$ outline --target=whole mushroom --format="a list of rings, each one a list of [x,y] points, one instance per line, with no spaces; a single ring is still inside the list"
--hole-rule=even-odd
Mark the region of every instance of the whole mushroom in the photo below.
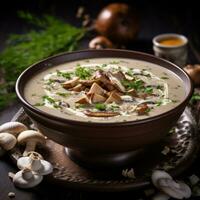
[[[0,153],[1,151],[0,155],[1,154],[3,155],[5,151],[11,150],[16,144],[17,143],[17,139],[12,134],[8,133],[0,133]]]
[[[189,198],[191,195],[191,190],[189,186],[182,182],[178,182],[174,181],[172,177],[166,172],[161,170],[155,170],[152,174],[152,178],[151,176],[152,182],[156,188],[157,188],[162,192],[170,196],[171,197],[178,199]]]
[[[26,145],[25,150],[23,154],[23,156],[27,156],[28,152],[33,151],[34,151],[36,147],[36,145],[40,144],[42,144],[40,145],[45,144],[45,138],[40,132],[33,130],[28,130],[21,132],[18,137],[17,140],[19,144],[24,144]]]
[[[124,44],[129,42],[133,40],[135,37],[138,31],[138,18],[136,14],[135,15],[135,10],[128,5],[124,3],[112,3],[107,6],[101,11],[96,20],[94,26],[97,32],[104,36],[105,36],[116,43],[120,44]]]
[[[114,46],[112,42],[107,38],[103,36],[98,36],[94,38],[90,41],[89,46],[89,48],[94,49],[99,49],[110,48],[114,48]]]
[[[0,133],[3,132],[7,132],[14,135],[15,136],[17,136],[19,133],[28,129],[25,125],[19,122],[9,122],[2,124],[0,127]]]
[[[43,180],[43,176],[42,176],[39,174],[34,173],[31,169],[26,168],[16,173],[13,177],[13,182],[16,187],[23,188],[29,188],[33,187],[37,185]]]
[[[192,80],[195,85],[200,85],[200,65],[196,64],[197,65],[188,65],[185,67],[184,68],[184,69],[188,74]]]
[[[22,157],[18,159],[17,164],[18,168],[21,169],[28,168],[35,172],[36,172],[41,175],[45,175],[50,174],[53,170],[52,164],[47,161],[43,160],[41,155],[39,153],[35,152],[29,152],[27,156],[26,157]]]

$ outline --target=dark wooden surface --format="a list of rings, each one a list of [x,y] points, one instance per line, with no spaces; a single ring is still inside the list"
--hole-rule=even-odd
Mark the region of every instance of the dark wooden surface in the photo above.
[[[128,47],[129,49],[138,50],[150,53],[152,53],[152,43],[151,41],[154,36],[160,33],[171,32],[182,33],[189,37],[192,35],[198,25],[198,18],[195,11],[195,6],[192,2],[182,3],[184,9],[180,12],[180,8],[176,2],[177,1],[169,1],[165,2],[161,1],[159,4],[150,2],[151,1],[140,0],[142,1],[135,1],[137,7],[139,12],[141,21],[140,24],[140,31],[136,41],[132,46]],[[77,25],[81,23],[74,18],[76,10],[79,5],[85,5],[88,11],[95,17],[102,6],[103,7],[109,1],[102,1],[98,0],[94,1],[63,1],[61,4],[55,1],[23,1],[17,0],[15,1],[8,1],[8,5],[1,5],[0,12],[0,50],[4,49],[6,36],[11,33],[21,33],[27,30],[27,25],[16,17],[16,10],[28,10],[40,14],[47,12],[53,13],[72,23]],[[16,168],[6,155],[0,159],[0,200],[5,200],[9,199],[7,195],[10,192],[15,192],[16,196],[15,199],[20,200],[42,200],[55,199],[60,200],[67,199],[110,199],[114,198],[127,199],[137,199],[142,190],[137,193],[133,192],[125,192],[116,194],[112,193],[94,193],[68,190],[57,186],[48,184],[44,182],[39,186],[33,189],[25,190],[16,189],[11,182],[7,175],[9,171],[16,172]],[[0,124],[10,120],[16,111],[20,108],[20,104],[16,102],[11,106],[0,112]],[[88,38],[82,43],[81,48],[87,48]],[[189,62],[197,62],[194,58],[193,53],[190,56]],[[197,166],[191,169],[196,173]],[[173,3],[173,8],[167,5]],[[189,172],[193,174],[193,171]],[[199,170],[197,170],[198,175]]]

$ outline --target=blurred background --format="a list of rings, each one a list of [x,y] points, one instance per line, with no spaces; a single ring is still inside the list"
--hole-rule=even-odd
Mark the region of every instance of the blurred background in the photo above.
[[[25,22],[17,17],[17,11],[21,10],[33,13],[39,16],[46,13],[57,16],[74,25],[81,26],[81,20],[76,18],[76,14],[78,7],[83,6],[85,7],[86,13],[90,15],[91,19],[95,19],[102,8],[108,4],[114,2],[124,2],[134,7],[137,12],[140,21],[139,30],[135,43],[129,48],[136,49],[140,49],[144,51],[151,51],[151,41],[154,36],[161,33],[166,33],[170,32],[181,33],[189,37],[194,44],[196,48],[199,48],[199,40],[200,34],[199,30],[200,25],[198,13],[199,7],[197,1],[176,1],[178,0],[158,1],[138,0],[130,1],[126,0],[122,1],[98,0],[93,1],[91,0],[78,0],[80,1],[68,0],[64,1],[58,0],[16,0],[14,1],[5,1],[0,7],[0,50],[4,48],[5,41],[9,33],[20,33],[24,32],[29,28]],[[87,44],[83,47],[86,48]]]

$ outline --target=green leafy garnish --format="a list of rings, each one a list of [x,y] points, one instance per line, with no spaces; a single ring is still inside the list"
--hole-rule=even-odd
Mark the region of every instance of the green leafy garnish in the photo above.
[[[62,72],[58,70],[55,72],[57,72],[57,76],[61,76],[67,79],[71,79],[71,75],[74,73],[70,72]]]
[[[95,103],[95,107],[96,109],[101,111],[105,111],[107,107],[106,104],[101,103],[97,103],[96,105]]]
[[[40,107],[38,106],[44,106],[46,104],[42,103],[37,103],[32,106]]]
[[[146,86],[148,87],[144,88],[144,93],[151,94],[153,93],[153,88],[150,86]]]
[[[55,83],[55,80],[51,79],[48,79],[46,83],[48,85],[52,85],[50,84]]]
[[[194,93],[191,98],[190,100],[190,104],[196,103],[195,102],[200,100],[200,94],[196,93]]]
[[[164,79],[169,79],[169,77],[163,76],[160,78],[162,79],[166,80]]]
[[[16,34],[10,36],[7,42],[7,46],[4,51],[0,55],[0,67],[2,70],[6,84],[0,85],[4,88],[0,92],[0,109],[6,106],[15,96],[14,87],[16,80],[22,71],[34,63],[38,61],[60,52],[67,51],[72,51],[76,49],[79,40],[83,37],[85,33],[84,29],[74,27],[52,16],[46,15],[42,17],[36,17],[28,13],[21,12],[19,16],[36,26],[36,30],[31,30],[24,34]]]
[[[56,94],[63,97],[67,97],[71,94],[67,93],[57,92]]]
[[[135,80],[131,81],[125,80],[122,81],[123,86],[127,89],[134,89],[138,91],[142,89],[144,89],[144,82],[140,79]]]
[[[46,95],[42,97],[43,101],[47,100],[49,103],[54,104],[55,102],[56,101],[49,96]]]
[[[86,79],[90,78],[92,74],[92,70],[88,68],[79,66],[75,69],[75,75],[82,79]]]
[[[109,62],[109,64],[119,64],[120,62],[121,61],[116,61],[112,60],[114,61]]]

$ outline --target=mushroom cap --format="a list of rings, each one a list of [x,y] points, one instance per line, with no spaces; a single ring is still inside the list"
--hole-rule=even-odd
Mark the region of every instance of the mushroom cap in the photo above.
[[[151,178],[152,180],[152,184],[153,182],[154,186],[159,187],[158,185],[158,181],[161,179],[172,179],[172,178],[167,172],[160,170],[156,170],[154,171],[153,172]]]
[[[152,175],[152,181],[153,183],[158,189],[171,197],[178,199],[189,198],[191,195],[191,190],[189,186],[182,182],[178,182],[174,181],[170,175],[167,172],[159,170],[155,170]]]
[[[37,172],[41,175],[45,175],[49,174],[53,172],[53,167],[51,163],[45,160],[41,160],[42,168],[40,168]]]
[[[17,139],[19,144],[22,144],[30,141],[35,142],[42,144],[46,143],[45,142],[45,138],[40,132],[32,130],[28,130],[21,132],[18,137]]]
[[[22,170],[18,172],[14,175],[13,180],[14,185],[20,188],[29,188],[33,187],[37,185],[43,180],[43,176],[34,173],[32,174],[33,176],[29,179],[28,180],[24,179],[22,174],[23,172],[23,170]]]
[[[2,124],[0,127],[0,133],[3,132],[7,132],[12,134],[16,136],[17,135],[21,132],[27,130],[28,128],[23,124],[19,122],[9,122]]]
[[[8,133],[0,133],[0,145],[3,149],[8,150],[12,149],[16,144],[17,143],[17,139],[12,134]]]

